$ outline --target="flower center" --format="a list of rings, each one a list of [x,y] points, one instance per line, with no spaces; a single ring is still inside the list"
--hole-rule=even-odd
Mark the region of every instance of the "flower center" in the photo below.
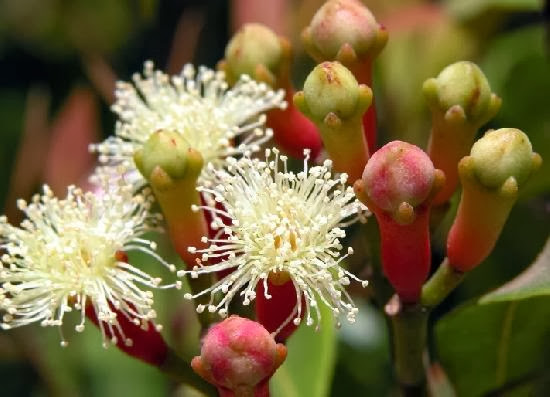
[[[288,238],[289,244],[291,248],[292,251],[296,251],[298,247],[297,244],[297,236],[295,232],[294,231],[290,231]],[[283,237],[279,234],[280,235],[276,235],[274,241],[274,245],[277,250],[281,248],[283,244]]]

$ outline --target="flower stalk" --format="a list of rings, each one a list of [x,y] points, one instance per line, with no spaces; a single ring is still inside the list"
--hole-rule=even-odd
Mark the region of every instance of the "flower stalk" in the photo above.
[[[421,300],[421,305],[427,308],[432,308],[440,304],[464,279],[467,273],[465,273],[452,267],[449,262],[448,258],[445,258],[438,268],[430,278],[424,285],[422,289]]]
[[[391,327],[393,346],[393,358],[396,377],[403,392],[404,396],[418,396],[423,395],[426,379],[424,357],[426,347],[427,335],[427,326],[429,311],[418,304],[404,304],[396,294],[386,306],[385,310],[387,315],[391,321]]]
[[[267,288],[264,287],[263,283],[259,283],[256,290],[256,298],[255,311],[257,321],[261,324],[271,333],[275,336],[275,340],[280,343],[284,343],[295,331],[303,318],[303,312],[299,322],[287,321],[296,315],[295,311],[298,303],[298,299],[302,299],[301,306],[306,304],[303,297],[299,297],[293,283],[290,279],[288,275],[284,275],[271,273],[267,281]]]

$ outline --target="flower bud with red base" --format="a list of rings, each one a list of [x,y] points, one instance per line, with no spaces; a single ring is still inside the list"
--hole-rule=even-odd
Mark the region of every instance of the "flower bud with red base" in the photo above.
[[[210,328],[208,332],[202,341],[201,355],[196,357],[192,360],[191,365],[195,372],[209,382],[217,387],[221,396],[263,397],[269,395],[268,382],[271,377],[286,358],[287,351],[285,346],[277,343],[266,329],[258,323],[248,319],[234,315]]]
[[[477,65],[471,62],[461,61],[448,66],[435,78],[431,78],[425,81],[423,87],[424,94],[432,113],[432,129],[428,149],[428,153],[435,166],[445,172],[446,180],[443,188],[434,199],[434,204],[441,204],[447,201],[455,191],[458,183],[457,164],[462,157],[466,156],[472,145],[478,129],[497,113],[501,104],[501,99],[492,92],[486,77]]]
[[[381,253],[384,273],[403,302],[413,303],[418,301],[422,285],[428,275],[431,261],[429,227],[429,211],[432,198],[444,181],[443,173],[435,168],[427,155],[416,146],[400,141],[393,141],[378,150],[367,163],[361,180],[356,181],[354,188],[359,199],[364,202],[375,215],[379,224],[381,239]]]
[[[339,172],[346,172],[352,181],[360,178],[369,156],[368,146],[363,132],[362,117],[372,102],[372,92],[368,86],[359,84],[351,72],[339,62],[324,62],[313,69],[304,83],[304,90],[294,95],[294,103],[308,118],[314,122],[320,131],[324,146],[333,162],[334,169]]]
[[[302,33],[302,39],[305,49],[317,62],[330,61],[339,61],[350,70],[361,84],[372,86],[372,65],[374,60],[384,47],[388,38],[387,31],[376,20],[368,8],[358,0],[328,0],[315,14],[310,24]],[[374,106],[371,106],[363,116],[363,125],[370,151],[374,152],[376,145],[376,114]]]
[[[461,199],[456,217],[448,235],[447,244],[447,254],[450,264],[454,269],[464,272],[473,269],[490,254],[499,236],[513,205],[517,199],[519,189],[534,171],[539,168],[542,161],[541,157],[532,151],[531,144],[526,134],[517,129],[505,128],[491,131],[473,145],[470,155],[460,161],[458,169],[463,188]]]
[[[129,355],[145,362],[151,365],[159,367],[163,365],[168,355],[168,348],[160,332],[161,327],[156,325],[151,321],[145,321],[138,323],[129,320],[124,314],[117,310],[113,309],[117,314],[117,323],[115,328],[112,324],[99,321],[96,313],[92,305],[86,305],[86,317],[98,327],[109,341],[117,346],[117,348]]]
[[[218,68],[225,72],[228,81],[231,85],[238,80],[241,75],[245,74],[272,87],[285,90],[285,99],[288,105],[286,108],[270,110],[267,114],[267,126],[273,129],[274,134],[273,139],[280,149],[296,158],[302,158],[304,149],[310,149],[313,158],[317,158],[322,146],[321,139],[314,124],[300,113],[292,103],[294,92],[290,77],[291,53],[291,45],[286,38],[279,36],[267,27],[256,23],[245,24],[232,38],[225,49],[225,59],[218,64]]]
[[[288,321],[292,316],[298,303],[298,295],[293,283],[285,272],[280,272],[276,273],[271,273],[267,280],[267,290],[262,283],[258,284],[256,292],[256,300],[255,309],[257,321],[265,327],[270,333],[274,333],[276,342],[284,343],[294,332],[297,329],[303,318],[303,312],[299,323],[294,317],[293,321]],[[305,302],[303,297],[301,297],[303,306],[305,306]]]

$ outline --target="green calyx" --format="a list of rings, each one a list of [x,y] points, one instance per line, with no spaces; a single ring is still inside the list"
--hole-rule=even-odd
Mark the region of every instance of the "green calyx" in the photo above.
[[[134,157],[135,164],[144,177],[156,188],[162,188],[162,186],[171,184],[173,181],[185,179],[196,180],[201,171],[203,163],[202,157],[199,152],[189,147],[188,143],[179,133],[171,131],[159,130],[151,135],[150,137],[140,149],[135,152]]]
[[[328,0],[315,14],[309,26],[305,28],[302,34],[302,40],[307,51],[313,58],[320,62],[326,60],[337,60],[348,66],[357,61],[373,60],[385,46],[388,36],[386,30],[378,24],[375,18],[368,8],[358,0]]]
[[[276,86],[278,77],[280,73],[282,65],[288,63],[290,58],[290,47],[286,41],[278,36],[271,30],[262,24],[254,23],[250,23],[244,25],[231,39],[225,49],[225,59],[219,64],[219,68],[225,71],[228,80],[232,85],[238,80],[241,75],[245,74],[258,81],[262,81],[272,86]]]
[[[487,78],[476,64],[466,61],[461,61],[448,66],[435,78],[430,78],[424,82],[423,91],[428,104],[433,112],[441,113],[448,122],[467,122],[475,126],[480,126],[492,118],[499,110],[501,103],[500,98],[492,92]]]
[[[489,189],[500,188],[507,185],[514,184],[518,187],[522,186],[533,172],[540,167],[542,160],[540,156],[532,151],[532,147],[527,135],[518,129],[510,128],[503,128],[501,129],[488,131],[485,135],[474,144],[471,150],[471,162],[473,169],[473,173],[481,184]]]
[[[338,124],[340,121],[362,116],[372,102],[372,92],[367,86],[359,84],[352,73],[339,62],[323,62],[315,67],[306,79],[303,91],[296,94],[295,103],[302,112],[316,123]]]

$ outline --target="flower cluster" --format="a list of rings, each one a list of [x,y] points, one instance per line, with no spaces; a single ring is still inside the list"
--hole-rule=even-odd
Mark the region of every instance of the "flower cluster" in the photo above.
[[[19,227],[11,226],[5,217],[0,218],[0,247],[5,253],[1,258],[0,307],[6,312],[0,326],[8,329],[36,322],[44,326],[58,326],[60,330],[67,312],[79,310],[81,318],[75,329],[84,330],[86,315],[100,326],[104,341],[132,343],[121,325],[120,316],[138,326],[147,327],[155,317],[151,288],[180,287],[182,282],[161,286],[161,281],[128,263],[128,251],[136,250],[149,254],[173,272],[176,266],[166,263],[155,251],[155,243],[142,237],[145,232],[160,229],[161,215],[149,211],[154,198],[141,175],[135,171],[134,157],[155,132],[164,129],[178,134],[206,160],[197,188],[205,199],[203,209],[210,213],[215,236],[201,239],[206,246],[188,249],[199,256],[198,265],[189,271],[180,271],[179,275],[190,274],[193,279],[200,274],[233,269],[232,273],[206,289],[186,296],[192,298],[210,293],[210,303],[196,308],[227,315],[229,302],[240,291],[246,305],[254,299],[258,283],[263,283],[265,298],[270,298],[266,280],[291,281],[297,295],[296,307],[280,328],[293,321],[297,326],[305,315],[307,325],[320,321],[320,301],[330,307],[335,317],[345,313],[351,322],[358,311],[344,287],[353,279],[366,284],[339,265],[352,251],[351,247],[342,255],[343,228],[363,216],[364,206],[356,200],[345,173],[333,178],[330,159],[319,166],[309,166],[310,156],[306,149],[303,171],[296,174],[288,170],[286,158],[275,149],[266,151],[266,161],[252,159],[250,155],[271,137],[271,130],[263,128],[266,110],[285,107],[282,91],[275,92],[243,75],[231,89],[221,73],[202,67],[197,70],[187,64],[180,75],[170,77],[153,69],[152,62],[146,62],[144,75],[134,75],[134,84],[119,83],[113,108],[119,117],[115,136],[90,148],[100,153],[100,161],[107,167],[98,167],[91,181],[99,186],[97,192],[85,192],[74,186],[69,187],[67,198],[57,199],[48,187],[29,204],[21,200],[19,206],[27,218]],[[218,304],[213,303],[218,291],[226,295]],[[215,257],[217,264],[204,266]],[[194,205],[191,210],[197,212],[202,206]],[[62,345],[68,344],[62,334]]]
[[[343,228],[363,216],[364,206],[356,200],[352,187],[346,185],[347,175],[342,174],[334,178],[331,172],[332,162],[327,160],[320,166],[308,166],[309,155],[306,151],[303,171],[296,174],[288,170],[286,157],[274,150],[266,150],[266,161],[245,157],[239,160],[229,159],[227,169],[211,170],[216,180],[211,188],[199,187],[199,191],[208,191],[223,208],[203,205],[203,209],[214,214],[213,226],[218,229],[218,235],[210,239],[204,237],[203,242],[210,245],[202,250],[190,246],[190,251],[201,255],[201,260],[192,270],[179,272],[195,278],[202,274],[234,269],[234,271],[197,295],[185,294],[188,299],[209,293],[211,297],[207,310],[227,316],[230,301],[238,294],[244,295],[243,304],[248,305],[256,296],[256,288],[259,283],[263,283],[265,294],[269,300],[268,279],[291,280],[295,288],[298,300],[294,311],[281,328],[291,320],[298,325],[305,313],[307,326],[314,324],[320,317],[319,302],[329,306],[336,318],[343,313],[353,323],[357,309],[344,287],[353,279],[367,285],[341,266],[341,262],[353,251],[350,246],[345,255],[341,255],[342,241],[346,234]],[[220,264],[205,265],[211,258],[225,258]],[[224,295],[220,302],[214,303],[218,291]],[[206,307],[200,304],[196,310],[203,311]],[[305,308],[301,307],[304,296]]]
[[[273,91],[266,85],[252,80],[247,76],[242,76],[234,86],[229,88],[223,72],[217,72],[205,67],[199,67],[197,71],[193,65],[186,64],[179,75],[170,76],[154,68],[152,61],[146,61],[144,67],[143,76],[137,73],[133,77],[133,84],[126,82],[119,82],[115,91],[116,101],[112,108],[119,118],[116,127],[116,135],[99,144],[91,145],[91,150],[98,152],[100,162],[134,167],[133,155],[157,130],[173,131],[179,133],[192,148],[200,152],[205,162],[214,164],[216,169],[223,166],[223,160],[230,156],[238,156],[258,151],[261,145],[272,137],[272,130],[263,128],[266,118],[263,112],[273,108],[285,108],[283,90]],[[201,179],[208,178],[204,172]]]
[[[129,264],[127,252],[139,251],[156,259],[171,271],[175,271],[175,266],[167,263],[155,253],[156,243],[141,237],[145,232],[159,230],[160,215],[149,211],[154,196],[145,188],[139,195],[133,193],[130,185],[105,179],[98,193],[85,192],[74,186],[69,186],[66,199],[57,199],[48,187],[44,185],[43,194],[34,196],[30,204],[21,199],[17,204],[27,217],[19,227],[12,226],[5,217],[0,217],[0,249],[6,252],[1,257],[0,279],[2,283],[0,290],[0,306],[6,313],[0,323],[4,330],[36,322],[44,326],[58,326],[60,330],[66,313],[75,309],[81,313],[81,319],[74,329],[79,332],[84,330],[86,316],[93,308],[93,315],[98,319],[105,344],[111,336],[111,342],[116,343],[117,333],[127,345],[132,343],[120,326],[116,316],[122,315],[135,324],[145,327],[157,316],[152,306],[153,300],[152,288],[179,287],[181,282],[171,285],[161,285],[162,281]],[[63,347],[68,344],[61,335]]]

